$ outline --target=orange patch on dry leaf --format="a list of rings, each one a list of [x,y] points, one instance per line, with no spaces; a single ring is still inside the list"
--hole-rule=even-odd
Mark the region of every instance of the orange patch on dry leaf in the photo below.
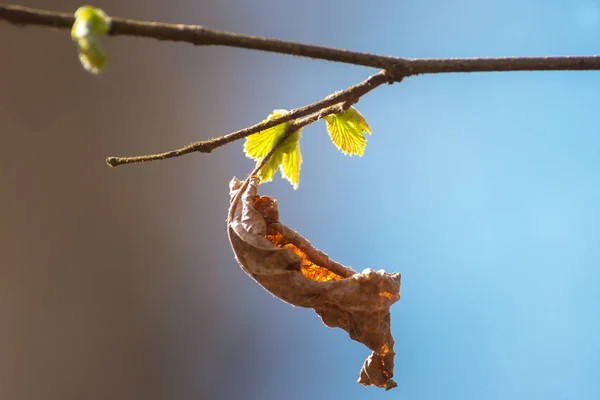
[[[293,244],[286,240],[280,232],[276,232],[273,234],[268,234],[264,236],[275,245],[280,248],[288,248],[301,258],[301,271],[304,276],[314,281],[323,282],[343,279],[343,277],[321,266],[317,265],[308,258],[308,255]]]
[[[400,298],[401,274],[367,269],[359,273],[334,261],[296,232],[280,223],[276,200],[266,196],[257,196],[259,178],[253,176],[245,183],[234,178],[230,184],[231,203],[227,222],[229,239],[237,261],[242,269],[265,289],[282,300],[296,306],[313,308],[327,326],[345,329],[351,338],[366,345],[372,352],[363,365],[358,382],[366,386],[373,385],[390,390],[398,385],[392,380],[395,354],[393,349],[394,341],[391,334],[389,308]]]
[[[399,294],[395,294],[387,292],[380,292],[379,295],[395,301],[399,300]]]

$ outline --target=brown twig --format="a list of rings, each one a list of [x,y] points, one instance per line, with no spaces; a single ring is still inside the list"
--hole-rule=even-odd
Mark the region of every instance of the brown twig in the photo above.
[[[279,53],[384,69],[402,76],[410,76],[420,74],[446,73],[457,72],[571,70],[600,70],[600,56],[558,57],[457,58],[451,59],[413,59],[379,55],[345,50],[230,32],[215,30],[204,26],[176,24],[142,21],[112,17],[109,35],[116,36],[120,35],[152,38],[159,40],[191,43],[195,45],[209,45],[233,47]],[[66,29],[70,29],[74,22],[74,15],[67,13],[55,12],[13,5],[0,4],[0,19],[20,26],[35,25]]]
[[[264,156],[249,175],[244,181],[238,191],[231,200],[231,204],[235,204],[243,194],[252,177],[256,177],[260,170],[286,140],[301,128],[317,121],[325,116],[341,112],[346,109],[352,104],[358,100],[358,98],[351,97],[345,102],[323,109],[316,113],[308,117],[297,120],[289,125],[287,132],[283,135],[266,156]],[[235,208],[231,207],[228,214],[228,221],[232,221]],[[385,76],[384,70],[381,72],[360,83],[361,84],[376,76]]]
[[[158,154],[133,157],[111,157],[107,159],[108,165],[113,167],[124,164],[166,159],[180,156],[194,152],[208,153],[221,146],[260,131],[294,119],[310,115],[333,105],[343,102],[347,104],[352,98],[354,103],[359,97],[385,82],[400,81],[406,77],[422,74],[517,71],[586,70],[600,70],[600,56],[530,57],[480,58],[414,59],[386,56],[352,51],[216,30],[202,26],[140,21],[115,17],[111,17],[111,25],[108,34],[114,36],[122,35],[152,38],[159,40],[185,42],[197,45],[209,45],[234,47],[272,52],[384,69],[359,84],[314,103],[291,111],[283,116],[256,124],[252,126],[218,138],[193,143],[180,149]],[[13,5],[0,4],[0,19],[19,26],[30,25],[46,26],[62,29],[70,29],[75,21],[72,14],[49,11]]]
[[[345,109],[345,103],[340,103],[340,104],[323,109],[319,112],[308,117],[297,120],[290,124],[287,131],[279,140],[268,154],[262,158],[250,175],[251,176],[257,175],[260,170],[286,140],[296,132],[305,126],[315,122],[319,120],[325,116],[341,112]]]
[[[264,121],[244,129],[210,140],[196,142],[182,148],[159,154],[130,157],[109,157],[106,161],[109,166],[114,167],[124,164],[137,163],[159,160],[176,157],[195,152],[208,153],[217,148],[250,135],[291,120],[313,114],[319,111],[325,111],[327,108],[337,104],[349,104],[354,103],[361,97],[382,84],[396,80],[400,81],[400,78],[391,78],[386,71],[382,71],[370,76],[365,80],[342,91],[333,94],[321,100],[299,108],[292,110],[281,116],[270,120]],[[299,128],[315,121],[326,114],[319,113],[320,117],[310,122],[299,120],[295,125]],[[330,110],[329,114],[335,112]]]

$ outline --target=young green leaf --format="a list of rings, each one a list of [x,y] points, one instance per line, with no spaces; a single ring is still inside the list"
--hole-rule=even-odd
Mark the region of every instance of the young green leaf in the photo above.
[[[358,110],[351,106],[349,109],[341,113],[329,115],[324,117],[330,137],[335,146],[343,153],[351,156],[355,154],[361,156],[363,156],[367,141],[365,133],[372,133],[370,128],[366,120]]]
[[[81,63],[86,70],[93,74],[98,74],[106,67],[107,59],[98,39],[93,35],[91,35],[87,38],[78,40],[77,42],[79,49],[79,58]]]
[[[265,165],[261,168],[258,174],[262,182],[268,182],[272,180],[277,169],[280,169],[282,177],[286,179],[293,185],[294,189],[298,188],[299,180],[300,166],[302,160],[299,143],[301,135],[299,129],[289,137],[285,141],[267,161]],[[269,153],[278,142],[287,132],[291,122],[286,122],[268,129],[258,132],[247,137],[244,146],[244,151],[247,157],[251,158],[257,161],[257,165]],[[274,110],[266,119],[271,120],[288,112],[285,110]]]
[[[110,19],[103,10],[90,6],[81,6],[75,13],[76,19],[71,31],[71,37],[76,42],[79,52],[79,57],[82,64],[86,70],[94,74],[101,72],[105,68],[107,59],[102,48],[99,40],[99,36],[107,32],[110,26]]]

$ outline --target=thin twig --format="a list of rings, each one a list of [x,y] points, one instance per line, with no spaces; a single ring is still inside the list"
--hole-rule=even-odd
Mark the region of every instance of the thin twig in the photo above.
[[[254,125],[223,136],[218,138],[196,142],[182,148],[159,154],[130,157],[109,157],[106,161],[109,166],[114,167],[125,164],[146,162],[150,161],[166,159],[176,157],[195,152],[208,153],[217,148],[250,135],[288,121],[309,115],[326,108],[340,103],[349,104],[354,103],[361,97],[382,84],[400,79],[397,78],[393,79],[384,71],[380,71],[361,82],[342,91],[333,94],[319,101],[310,104],[290,111],[282,116],[269,120],[263,121]]]
[[[191,43],[195,45],[209,45],[233,47],[265,51],[384,69],[404,77],[420,74],[463,72],[534,71],[549,70],[600,70],[600,56],[552,57],[463,58],[445,59],[412,59],[364,53],[262,37],[215,30],[204,26],[176,24],[142,21],[112,17],[109,35],[120,35],[153,38],[159,40]],[[18,25],[38,25],[70,30],[75,20],[72,14],[49,11],[13,5],[0,4],[0,19]]]
[[[345,102],[323,109],[319,112],[308,117],[297,120],[290,124],[286,132],[278,141],[270,151],[259,161],[254,169],[244,181],[235,196],[231,199],[231,203],[235,204],[246,188],[251,178],[256,177],[259,171],[290,136],[305,126],[317,121],[325,116],[341,112],[348,108],[350,105],[357,101],[357,99],[350,99]],[[234,210],[233,206],[231,207],[228,216],[228,221],[232,221]]]
[[[400,81],[406,77],[423,74],[515,71],[580,70],[600,70],[600,56],[532,57],[423,59],[409,59],[358,52],[255,36],[215,30],[202,26],[140,21],[115,17],[111,17],[111,26],[108,34],[114,36],[120,35],[153,38],[159,40],[186,42],[198,45],[216,45],[252,49],[364,66],[380,68],[384,70],[371,76],[367,80],[315,103],[293,110],[273,120],[265,121],[218,138],[193,143],[182,148],[164,153],[134,157],[111,157],[107,159],[108,165],[114,167],[122,164],[135,163],[177,157],[194,152],[208,153],[221,146],[260,131],[297,118],[308,116],[333,105],[340,103],[350,104],[374,88],[386,82]],[[0,4],[0,19],[20,26],[29,25],[47,26],[62,29],[70,29],[75,21],[72,14],[49,11],[13,5]]]
[[[258,162],[256,166],[244,183],[243,187],[244,189],[252,176],[256,176],[260,170],[274,154],[281,145],[290,137],[305,126],[313,123],[319,120],[325,116],[341,112],[347,109],[349,103],[341,103],[324,109],[319,112],[307,117],[297,120],[290,124],[285,134],[280,138],[271,151]],[[350,100],[351,103],[357,100]]]
[[[268,154],[262,158],[250,175],[251,176],[257,175],[260,170],[273,155],[282,144],[291,136],[305,126],[315,122],[319,120],[325,116],[341,112],[345,109],[344,104],[346,103],[340,103],[340,104],[326,108],[317,113],[305,118],[300,119],[290,124],[286,132],[278,141]]]

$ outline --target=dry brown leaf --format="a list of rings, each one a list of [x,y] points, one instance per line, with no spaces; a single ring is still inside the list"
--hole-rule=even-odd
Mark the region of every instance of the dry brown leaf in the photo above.
[[[332,260],[324,253],[314,248],[311,243],[294,231],[279,222],[277,201],[267,196],[259,196],[257,192],[259,179],[252,176],[246,183],[233,178],[230,184],[231,202],[228,219],[228,235],[235,256],[242,269],[269,292],[286,302],[296,306],[313,308],[327,326],[341,328],[347,331],[352,339],[364,344],[373,351],[363,364],[358,382],[365,386],[374,385],[390,390],[398,385],[393,381],[394,353],[390,324],[390,306],[400,299],[401,274],[365,269],[361,274]]]

